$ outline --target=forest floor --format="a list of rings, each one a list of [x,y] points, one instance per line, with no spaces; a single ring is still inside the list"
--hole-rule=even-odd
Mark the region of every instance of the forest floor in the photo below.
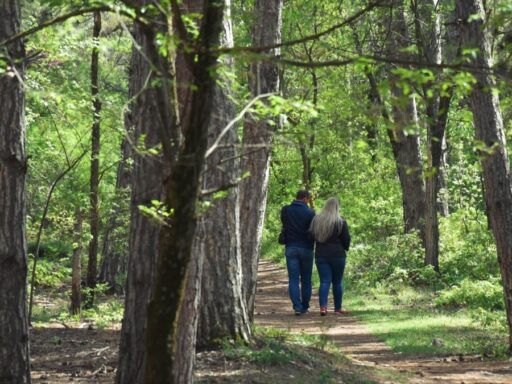
[[[325,317],[320,317],[314,298],[310,314],[296,316],[292,313],[287,292],[287,274],[282,268],[268,261],[261,261],[255,313],[255,323],[260,326],[282,329],[292,334],[315,335],[331,342],[342,354],[337,353],[327,347],[316,348],[295,346],[294,355],[299,357],[276,364],[265,364],[222,350],[197,353],[195,377],[198,383],[378,383],[386,384],[397,383],[425,384],[430,383],[493,383],[497,384],[512,383],[512,361],[484,359],[480,356],[448,356],[436,357],[403,355],[396,353],[370,333],[366,327],[353,316],[337,316],[331,312]],[[73,383],[113,383],[116,371],[120,324],[106,329],[96,328],[94,324],[85,322],[74,324],[55,321],[31,329],[32,382],[36,384]]]

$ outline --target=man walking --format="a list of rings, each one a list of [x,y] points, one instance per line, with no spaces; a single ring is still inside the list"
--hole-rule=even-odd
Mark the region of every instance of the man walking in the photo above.
[[[309,302],[311,298],[312,288],[311,278],[312,274],[314,241],[309,232],[309,228],[312,220],[315,215],[314,211],[308,206],[310,199],[310,193],[306,190],[299,190],[296,195],[296,199],[289,205],[283,207],[281,211],[281,221],[283,226],[285,238],[285,252],[289,281],[289,293],[295,314],[300,315],[308,312]]]

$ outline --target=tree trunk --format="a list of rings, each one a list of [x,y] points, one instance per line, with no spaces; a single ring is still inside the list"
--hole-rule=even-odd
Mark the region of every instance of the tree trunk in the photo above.
[[[440,173],[443,166],[443,143],[445,139],[445,133],[447,118],[451,100],[451,88],[442,98],[439,91],[434,86],[434,81],[423,86],[422,92],[426,109],[427,125],[427,145],[428,167],[426,181],[425,239],[425,265],[432,265],[436,271],[439,271],[439,234],[438,207],[437,199],[440,187]],[[411,3],[413,8],[416,40],[419,54],[418,58],[420,63],[431,64],[441,64],[441,36],[440,15],[437,9],[437,0],[421,1],[413,0]]]
[[[30,368],[28,344],[28,330],[26,305],[27,257],[25,227],[26,214],[25,201],[25,180],[27,164],[25,148],[24,97],[22,79],[24,75],[23,59],[25,55],[23,42],[19,40],[7,46],[4,52],[8,56],[7,73],[0,75],[0,192],[0,254],[0,382],[7,384],[19,384],[30,383]],[[20,31],[21,14],[18,0],[5,0],[0,3],[0,42]]]
[[[97,275],[97,260],[98,246],[99,224],[98,199],[99,175],[100,128],[100,121],[101,103],[99,95],[98,81],[99,69],[99,38],[101,30],[101,13],[97,11],[94,15],[93,38],[93,48],[91,58],[91,93],[93,104],[93,121],[91,137],[91,162],[90,185],[90,223],[91,239],[89,245],[88,270],[87,277],[87,286],[90,288],[95,288]],[[94,294],[91,290],[87,299],[87,306],[92,306],[94,299]]]
[[[509,351],[512,353],[512,190],[509,159],[506,148],[506,142],[498,95],[494,90],[496,86],[493,78],[488,71],[480,70],[492,66],[491,48],[489,32],[485,28],[484,20],[485,16],[484,8],[481,0],[456,0],[457,18],[460,22],[460,29],[463,48],[477,48],[477,53],[473,60],[476,69],[473,74],[477,81],[470,95],[470,103],[473,114],[476,133],[476,138],[479,143],[484,180],[485,199],[493,233],[494,233],[504,292],[509,330]]]
[[[236,126],[233,126],[220,142],[218,148],[207,158],[203,187],[206,191],[229,188],[225,197],[208,199],[211,206],[203,215],[201,221],[204,227],[203,249],[204,253],[203,269],[209,272],[203,276],[201,295],[197,342],[198,347],[206,347],[218,344],[223,337],[248,341],[251,334],[250,324],[245,302],[242,295],[242,269],[240,239],[239,195],[237,180],[240,175],[240,166],[235,147],[237,140]],[[228,90],[217,86],[214,93],[214,104],[215,116],[211,121],[208,137],[209,146],[215,141],[224,128],[235,116],[235,108],[228,96]],[[225,27],[225,34],[231,29]]]
[[[82,242],[82,232],[83,214],[81,208],[77,207],[75,211],[75,223],[73,233],[73,241],[76,247],[73,251],[72,260],[71,304],[71,313],[74,315],[80,313],[81,307],[81,264]]]
[[[199,217],[192,248],[192,255],[188,266],[186,286],[182,303],[179,311],[177,327],[175,366],[180,368],[173,370],[174,382],[179,383],[191,383],[193,379],[193,372],[196,350],[197,327],[199,316],[199,303],[201,299],[201,285],[204,267],[206,229],[204,225],[204,218]],[[180,108],[179,113],[180,119],[186,121],[190,120],[190,101],[194,92],[190,85],[193,80],[191,69],[187,64],[184,53],[178,52],[176,56],[177,95]],[[203,0],[183,0],[182,5],[182,13],[201,13],[203,9]]]
[[[425,245],[425,184],[423,178],[422,162],[420,150],[420,141],[418,132],[416,103],[414,97],[404,94],[403,89],[396,83],[401,79],[396,74],[390,74],[391,90],[393,101],[392,113],[394,120],[394,128],[387,131],[390,139],[397,167],[398,174],[402,190],[403,211],[405,231],[418,230],[421,238]],[[388,50],[392,56],[396,56],[407,59],[406,53],[398,51],[409,46],[403,5],[400,1],[396,8],[393,8],[393,18],[391,22],[391,32],[392,36],[389,42]]]
[[[224,2],[205,0],[202,19],[196,44],[197,50],[193,56],[186,52],[187,61],[192,69],[193,81],[191,85],[194,92],[192,96],[189,119],[183,121],[183,142],[172,164],[172,172],[164,182],[164,199],[165,207],[172,209],[172,215],[166,217],[159,236],[159,253],[157,262],[155,292],[148,307],[148,329],[146,342],[147,360],[145,372],[146,383],[175,383],[174,377],[179,376],[175,371],[181,369],[176,362],[177,336],[180,310],[184,297],[184,289],[186,285],[186,275],[189,265],[197,220],[197,206],[200,189],[200,182],[206,150],[209,124],[213,112],[213,103],[215,84],[214,72],[218,57],[211,48],[218,47],[223,23]],[[167,128],[171,133],[176,123],[176,116],[169,116]],[[179,24],[181,39],[187,39],[191,36],[183,36],[184,26]],[[155,45],[149,58],[154,58],[158,53]],[[173,155],[165,151],[166,143],[162,142],[166,159]],[[176,105],[176,99],[171,100],[172,105]]]
[[[120,384],[143,384],[146,359],[146,352],[147,308],[154,284],[155,266],[158,250],[159,225],[141,212],[138,206],[151,207],[151,200],[162,200],[162,183],[161,170],[163,165],[162,158],[141,150],[132,152],[134,160],[131,199],[131,210],[128,259],[128,270],[126,286],[125,311],[121,334],[119,364],[116,382]],[[150,81],[145,88],[145,83],[151,68],[144,55],[148,50],[148,40],[142,32],[142,27],[138,24],[134,25],[134,39],[141,47],[141,53],[135,46],[132,50],[130,88],[138,96],[131,106],[134,129],[134,144],[142,144],[146,150],[160,145],[159,131],[163,122],[159,117],[157,92]],[[146,139],[141,143],[141,136]]]
[[[243,137],[243,145],[242,172],[249,172],[250,176],[244,179],[240,186],[240,209],[243,276],[243,292],[246,305],[251,321],[253,319],[257,277],[257,271],[266,205],[272,141],[275,128],[263,121],[256,121],[249,116],[244,124]],[[279,43],[281,39],[281,21],[283,0],[256,0],[254,5],[256,20],[253,29],[252,42],[254,46],[262,46]],[[272,92],[276,94],[279,90],[279,74],[278,67],[273,62],[256,62],[251,66],[250,81],[251,93],[253,97],[262,94]],[[274,55],[279,55],[279,49],[269,52]]]
[[[314,130],[317,124],[316,119],[312,119],[309,124],[313,132],[306,136],[306,138],[299,141],[299,147],[303,168],[302,176],[304,189],[311,190],[313,173],[314,169],[312,163],[312,159],[310,155],[314,148],[316,137]],[[318,102],[318,78],[315,70],[311,69],[313,95],[312,100],[313,105],[316,109]],[[309,48],[305,46],[306,55],[308,56],[308,62],[313,62],[312,46]],[[309,201],[313,209],[313,200]]]

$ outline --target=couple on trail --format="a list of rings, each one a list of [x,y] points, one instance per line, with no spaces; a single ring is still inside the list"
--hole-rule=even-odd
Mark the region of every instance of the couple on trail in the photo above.
[[[315,248],[315,260],[320,279],[319,295],[320,315],[324,317],[327,313],[328,295],[331,284],[334,298],[334,313],[339,314],[349,313],[342,309],[343,283],[343,276],[346,259],[346,253],[349,249],[351,239],[347,223],[340,217],[339,208],[339,202],[337,198],[328,199],[320,213],[316,215],[314,211],[308,205],[310,201],[310,193],[306,190],[299,190],[296,195],[296,199],[289,205],[283,207],[281,211],[281,217],[284,239],[280,235],[280,242],[285,243],[285,252],[289,281],[289,293],[295,314],[300,315],[308,313],[312,290],[311,280],[313,263],[313,252]]]

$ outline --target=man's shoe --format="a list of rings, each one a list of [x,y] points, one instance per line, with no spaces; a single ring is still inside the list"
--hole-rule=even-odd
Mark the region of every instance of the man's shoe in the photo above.
[[[309,312],[309,310],[307,309],[305,309],[301,311],[301,313],[302,315],[310,313]]]
[[[335,309],[334,313],[338,315],[348,315],[349,313],[349,311],[341,309]]]
[[[304,312],[301,310],[294,310],[296,316],[299,316],[303,314]]]
[[[321,307],[320,310],[320,315],[322,316],[326,316],[327,312],[327,307]]]

